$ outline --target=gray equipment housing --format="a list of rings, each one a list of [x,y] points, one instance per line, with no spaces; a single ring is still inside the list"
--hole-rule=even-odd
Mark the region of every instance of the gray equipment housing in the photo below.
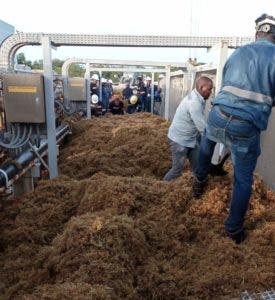
[[[86,94],[86,90],[85,79],[83,78],[73,77],[68,79],[68,97],[69,101],[86,101],[87,99]]]
[[[44,85],[43,76],[39,74],[28,74],[25,73],[21,74],[8,74],[4,76],[4,106],[6,117],[6,122],[23,123],[45,123],[45,108],[44,89]]]

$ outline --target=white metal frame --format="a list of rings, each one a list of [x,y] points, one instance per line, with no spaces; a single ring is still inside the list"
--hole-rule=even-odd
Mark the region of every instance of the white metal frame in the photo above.
[[[119,71],[128,72],[138,72],[151,73],[152,82],[154,82],[154,73],[166,73],[166,81],[165,104],[165,113],[164,117],[168,120],[169,116],[169,103],[170,81],[170,72],[171,66],[180,67],[189,67],[189,63],[165,62],[139,61],[127,60],[112,60],[94,59],[70,58],[65,61],[62,67],[62,76],[68,77],[68,73],[69,67],[73,64],[85,64],[86,68],[85,77],[87,80],[90,75],[90,71],[98,71],[101,77],[103,71],[114,71],[121,72]],[[153,114],[154,88],[152,83],[151,90],[151,111]],[[104,67],[98,68],[91,65],[97,65],[99,64],[108,65],[111,67]],[[113,65],[124,66],[128,66],[126,67],[120,67],[114,68]],[[127,67],[129,66],[143,66],[143,68],[134,67]],[[87,91],[87,103],[89,100],[89,94]],[[164,68],[152,68],[156,66]],[[100,82],[100,92],[101,90],[101,80]],[[90,114],[86,116],[90,119]],[[101,100],[101,93],[100,98]]]
[[[43,62],[44,74],[45,96],[46,118],[47,131],[48,147],[48,160],[49,172],[50,178],[54,178],[58,176],[57,157],[56,131],[55,122],[54,100],[53,83],[52,61],[51,52],[51,43],[48,36],[44,36],[42,40],[43,50],[43,55],[44,59]]]
[[[183,48],[210,48],[222,41],[228,41],[228,48],[236,48],[253,41],[254,37],[203,37],[181,36],[175,36],[129,35],[91,35],[69,34],[54,34],[32,33],[18,33],[10,36],[1,44],[0,51],[0,68],[9,69],[13,70],[14,64],[14,57],[17,50],[21,47],[28,45],[42,45],[42,36],[47,36],[54,46],[91,46],[134,47],[160,47]]]

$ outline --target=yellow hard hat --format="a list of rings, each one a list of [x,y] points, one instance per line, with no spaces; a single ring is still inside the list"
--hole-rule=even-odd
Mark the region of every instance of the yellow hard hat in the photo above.
[[[138,99],[139,98],[135,95],[132,95],[130,99],[130,103],[133,105],[135,105],[137,103]]]

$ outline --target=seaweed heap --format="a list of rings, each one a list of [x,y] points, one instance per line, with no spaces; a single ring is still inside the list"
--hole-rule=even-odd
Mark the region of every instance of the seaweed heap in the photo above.
[[[253,292],[269,289],[275,285],[275,194],[267,189],[259,177],[255,177],[251,202],[246,224],[249,229],[249,236],[245,242],[238,246],[224,235],[223,226],[228,210],[232,185],[232,169],[229,161],[226,167],[230,174],[224,178],[214,177],[210,179],[207,191],[200,200],[193,199],[191,191],[191,173],[188,167],[180,178],[168,183],[161,180],[170,165],[170,154],[166,135],[169,124],[160,118],[146,113],[127,116],[108,116],[91,120],[71,121],[74,132],[70,140],[61,150],[60,161],[61,176],[54,180],[42,180],[34,191],[1,212],[0,292],[3,299],[229,299],[239,296],[244,289]]]

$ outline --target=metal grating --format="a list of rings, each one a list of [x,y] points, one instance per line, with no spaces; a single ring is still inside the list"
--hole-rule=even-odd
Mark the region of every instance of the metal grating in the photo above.
[[[272,288],[271,290],[260,293],[256,293],[250,294],[246,291],[241,294],[241,299],[244,300],[275,300],[275,292]]]
[[[236,48],[253,41],[255,39],[251,37],[203,37],[181,36],[164,36],[140,35],[142,36],[134,35],[97,35],[65,34],[54,34],[32,33],[18,33],[10,36],[3,42],[0,48],[0,67],[13,69],[13,57],[16,51],[21,47],[27,45],[38,45],[42,44],[42,36],[48,36],[50,40],[55,46],[102,46],[125,47],[175,47],[188,48],[192,47],[197,48],[209,48],[217,44],[222,41],[228,41],[228,48]]]

